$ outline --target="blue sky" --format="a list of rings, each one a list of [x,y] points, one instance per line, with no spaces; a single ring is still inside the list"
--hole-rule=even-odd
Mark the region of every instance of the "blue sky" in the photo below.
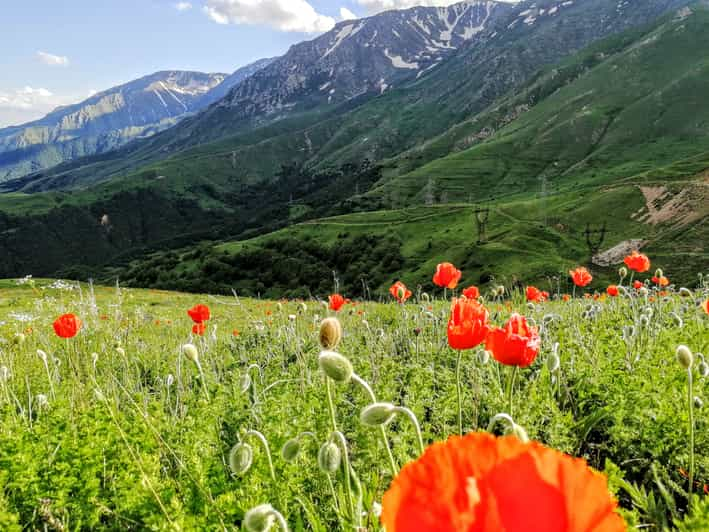
[[[0,127],[24,122],[41,117],[57,105],[81,101],[93,91],[103,90],[159,70],[177,69],[228,73],[256,59],[283,54],[291,44],[315,37],[345,17],[369,15],[387,9],[425,5],[451,5],[455,0],[90,0],[5,0],[0,11]]]

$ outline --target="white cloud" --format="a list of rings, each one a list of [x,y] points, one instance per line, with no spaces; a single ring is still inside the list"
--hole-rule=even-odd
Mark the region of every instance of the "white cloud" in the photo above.
[[[206,0],[204,9],[211,19],[220,24],[237,24],[266,25],[282,31],[291,32],[316,33],[328,31],[335,25],[335,21],[332,17],[321,15],[305,0]]]
[[[53,96],[52,92],[44,88],[33,88],[29,86],[25,86],[24,88],[15,90],[10,92],[0,92],[0,107],[20,109],[30,109],[39,104],[47,103],[49,99]]]
[[[435,7],[449,6],[460,2],[462,0],[356,0],[358,4],[365,8],[369,14],[377,13],[388,10],[397,9],[404,9],[419,6],[437,6]],[[501,0],[510,3],[515,3],[520,0]]]
[[[53,66],[65,66],[69,64],[69,57],[56,55],[41,51],[38,51],[36,54],[38,58],[42,63]]]
[[[68,98],[59,97],[46,88],[34,88],[30,86],[26,86],[22,88],[11,90],[4,90],[0,89],[0,128],[12,124],[19,124],[40,118],[54,109],[58,106],[70,103]]]
[[[350,20],[359,18],[354,14],[354,13],[345,7],[341,7],[340,10],[340,16],[343,21],[346,20]]]
[[[179,11],[186,11],[192,9],[193,5],[189,2],[182,1],[177,3],[176,3],[174,7]]]

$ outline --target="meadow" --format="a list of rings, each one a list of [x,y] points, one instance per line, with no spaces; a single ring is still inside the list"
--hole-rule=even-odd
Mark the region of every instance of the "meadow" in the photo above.
[[[397,288],[377,301],[299,300],[275,301],[92,285],[37,279],[0,281],[0,530],[267,530],[270,526],[298,530],[380,530],[383,496],[402,467],[420,456],[423,448],[461,433],[514,434],[584,460],[603,475],[628,528],[709,530],[709,418],[703,405],[707,402],[709,367],[701,353],[709,353],[709,277],[701,277],[689,288],[655,285],[647,274],[621,276],[617,297],[600,285],[541,297],[511,286],[485,288],[478,299],[487,309],[489,326],[501,326],[516,312],[524,316],[539,337],[531,364],[503,364],[485,341],[469,349],[453,350],[447,328],[451,313],[450,295],[459,295],[464,286],[427,292]],[[77,315],[83,324],[74,332],[71,321],[52,326],[60,315]]]

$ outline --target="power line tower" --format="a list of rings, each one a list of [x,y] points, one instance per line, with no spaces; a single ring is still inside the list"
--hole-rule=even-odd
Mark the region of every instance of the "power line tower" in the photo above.
[[[600,229],[592,229],[591,225],[587,224],[585,232],[586,242],[592,257],[598,253],[605,239],[607,232],[607,225],[605,221]]]
[[[477,206],[474,211],[474,216],[477,228],[478,237],[477,244],[484,244],[487,240],[487,226],[489,221],[490,207],[481,207]]]

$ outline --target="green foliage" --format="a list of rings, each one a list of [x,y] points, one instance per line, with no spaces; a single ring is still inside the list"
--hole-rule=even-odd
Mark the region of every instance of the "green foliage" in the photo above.
[[[332,431],[325,390],[317,361],[317,320],[326,312],[318,302],[267,301],[100,287],[52,288],[42,279],[16,288],[0,283],[0,365],[8,369],[0,383],[0,526],[3,530],[38,529],[102,530],[131,529],[238,529],[246,511],[267,501],[285,516],[293,530],[347,530],[347,498],[342,470],[332,477],[334,492],[316,464],[318,450]],[[510,284],[511,301],[487,300],[493,323],[501,323],[516,309],[543,325],[541,354],[531,368],[521,371],[513,401],[514,418],[534,439],[587,460],[592,467],[606,472],[628,524],[702,531],[707,522],[706,496],[701,494],[689,505],[684,470],[687,466],[686,374],[674,359],[675,346],[686,343],[695,352],[709,353],[708,318],[692,299],[675,294],[651,299],[611,299],[590,303],[583,299],[528,307]],[[371,386],[378,399],[410,408],[420,420],[426,444],[457,432],[456,357],[446,344],[447,301],[415,298],[405,305],[366,303],[347,305],[338,314],[346,334],[338,349]],[[392,481],[387,458],[376,432],[359,424],[359,412],[370,402],[357,387],[337,385],[334,389],[337,423],[347,438],[358,501],[360,496],[368,530],[379,530],[372,508]],[[485,429],[492,417],[509,406],[503,395],[505,369],[471,351],[464,353],[462,370],[465,431]],[[250,470],[236,478],[227,467],[228,451],[252,429],[264,434],[273,456],[276,482],[272,481],[264,448],[253,437],[254,460]],[[180,352],[193,325],[185,310],[200,301],[213,309],[206,336],[195,339],[202,371]],[[398,417],[385,429],[398,464],[415,459],[418,447],[409,422]],[[696,494],[709,479],[709,424],[704,410],[696,411]],[[51,321],[68,310],[81,316],[85,325],[78,337],[65,342],[53,336]],[[282,461],[279,451],[285,442],[306,431],[315,435],[301,440],[301,453],[293,463]],[[343,264],[367,241],[349,236],[342,240]],[[552,374],[547,365],[547,357],[557,342],[561,366]],[[696,374],[695,391],[706,402],[707,380]],[[633,342],[624,341],[622,329],[631,324],[640,330]],[[264,248],[275,252],[289,243],[276,241]],[[209,260],[211,248],[198,248],[194,253]],[[698,300],[707,296],[706,284],[692,296]],[[312,246],[306,253],[328,253],[329,249]],[[382,251],[395,241],[370,243]],[[36,350],[48,353],[46,368]],[[13,313],[31,316],[29,324]],[[24,342],[13,340],[22,331]]]

